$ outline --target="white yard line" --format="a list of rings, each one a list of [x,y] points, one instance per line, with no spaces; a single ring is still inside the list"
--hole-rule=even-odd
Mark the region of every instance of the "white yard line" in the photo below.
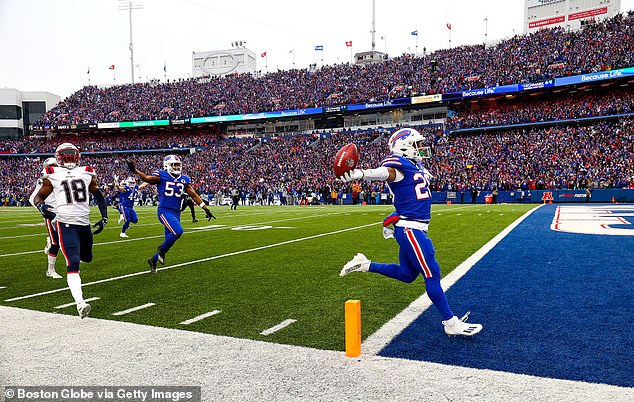
[[[381,224],[381,221],[369,224],[363,225],[315,235],[305,237],[281,242],[234,252],[205,258],[164,267],[157,269],[157,271],[161,271],[179,267],[191,265],[199,263],[218,259],[247,253],[290,244],[303,241],[346,232]],[[150,270],[138,272],[82,284],[82,287],[108,282],[150,273]],[[31,298],[60,292],[69,289],[66,287],[38,293],[7,299],[4,301],[9,302]]]
[[[220,313],[222,312],[219,310],[214,310],[210,312],[208,312],[190,319],[184,321],[179,324],[183,325],[188,325],[201,320]]]
[[[155,305],[155,303],[149,303],[142,305],[138,306],[118,312],[112,313],[113,316],[119,316],[127,314],[136,311],[151,307]]]
[[[61,305],[54,307],[56,309],[61,309],[76,305],[78,303],[74,302],[71,302],[73,303],[69,303]],[[90,298],[83,300],[86,302],[88,302],[97,300],[101,299],[98,297],[92,297],[94,298]]]
[[[297,321],[298,320],[292,319],[288,319],[281,322],[281,323],[274,326],[261,332],[260,335],[268,336],[269,335],[280,330]]]
[[[297,220],[343,214],[348,212],[337,212],[329,214],[316,214],[276,220],[247,224],[253,226],[263,225],[273,223],[283,222]],[[113,244],[144,240],[158,238],[164,238],[164,234],[159,234],[161,235],[147,236],[135,238],[130,238],[123,240],[116,240],[107,242],[95,243],[92,245],[96,246]],[[187,234],[201,233],[216,230],[231,229],[248,225],[244,223],[238,225],[218,227],[213,227],[208,229],[188,230]],[[0,257],[8,257],[20,255],[26,255],[30,254],[41,253],[42,249],[36,250],[4,254],[0,254]]]
[[[380,329],[366,338],[362,345],[362,350],[365,355],[376,355],[397,336],[433,304],[426,293],[425,293],[411,303],[411,304],[389,321],[384,324]],[[512,223],[453,270],[445,277],[441,281],[442,288],[446,291],[461,278],[481,259],[496,245],[503,239],[516,227],[531,214],[544,204],[541,204],[536,207],[528,211]]]

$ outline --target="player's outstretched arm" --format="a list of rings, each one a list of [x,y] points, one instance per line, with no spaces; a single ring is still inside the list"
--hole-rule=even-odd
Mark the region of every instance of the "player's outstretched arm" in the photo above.
[[[133,161],[128,160],[126,162],[130,172],[136,175],[143,181],[150,184],[158,184],[160,180],[159,176],[150,175],[146,175],[146,174],[136,169],[135,165]]]
[[[89,186],[89,192],[92,194],[101,214],[101,220],[97,222],[92,226],[96,228],[93,234],[97,234],[101,232],[104,228],[108,221],[107,210],[107,205],[105,199],[98,186],[95,177],[93,177]]]
[[[398,179],[399,173],[402,178],[402,173],[396,169],[391,167],[385,167],[384,166],[374,169],[355,169],[345,173],[340,179],[345,182],[348,182],[353,180],[362,179],[369,181],[383,181],[392,182]]]
[[[204,202],[200,197],[195,191],[190,184],[188,184],[185,190],[187,194],[191,197],[196,204],[202,207],[205,212],[207,220],[210,222],[211,218],[216,219],[216,218],[211,212]]]

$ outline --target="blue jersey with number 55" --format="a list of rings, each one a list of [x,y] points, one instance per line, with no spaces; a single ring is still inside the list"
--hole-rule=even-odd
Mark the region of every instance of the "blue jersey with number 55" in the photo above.
[[[391,155],[382,161],[381,166],[390,167],[400,170],[404,176],[402,180],[388,183],[391,190],[394,195],[394,205],[397,212],[401,218],[407,218],[420,221],[428,221],[431,217],[431,207],[432,199],[428,181],[425,175],[425,171],[422,165],[413,163],[412,161],[399,155]]]
[[[160,179],[157,187],[159,206],[160,209],[165,209],[180,213],[181,201],[181,196],[185,191],[186,187],[190,184],[191,180],[189,176],[184,175],[174,178],[171,174],[164,170],[158,170],[152,173],[155,176],[159,176]]]

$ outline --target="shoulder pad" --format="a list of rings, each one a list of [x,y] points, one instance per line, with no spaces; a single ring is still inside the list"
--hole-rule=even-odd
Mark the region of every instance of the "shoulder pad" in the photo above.
[[[391,155],[383,160],[381,163],[381,166],[390,167],[397,167],[397,168],[402,166],[402,163],[398,156],[394,155]]]

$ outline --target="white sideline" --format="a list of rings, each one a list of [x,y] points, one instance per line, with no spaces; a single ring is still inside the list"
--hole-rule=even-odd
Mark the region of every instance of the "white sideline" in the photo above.
[[[61,305],[54,307],[56,309],[61,309],[76,305],[78,303],[74,302],[71,302],[73,303],[69,303]],[[86,302],[88,302],[97,300],[101,299],[98,297],[92,297],[94,298],[90,298],[83,300]]]
[[[381,222],[376,222],[374,223],[339,230],[286,241],[253,248],[215,256],[168,266],[156,269],[157,271],[161,271],[178,267],[190,265],[222,258],[270,248],[294,243],[335,234],[342,233],[375,225],[381,224]],[[82,287],[131,277],[150,273],[149,270],[142,271],[133,273],[82,284]],[[31,298],[60,292],[69,289],[67,287],[47,291],[3,300],[9,302]]]
[[[219,310],[214,310],[210,312],[208,312],[190,319],[184,321],[179,324],[183,325],[188,325],[192,323],[196,322],[214,315],[221,313],[221,311]]]
[[[376,355],[416,319],[426,311],[432,304],[426,292],[415,300],[407,307],[393,318],[387,322],[377,331],[366,338],[362,345],[363,354],[368,355]],[[496,245],[524,220],[531,214],[544,204],[541,204],[536,207],[528,211],[512,223],[473,254],[453,270],[445,277],[441,281],[441,285],[444,291],[446,291],[461,278],[481,259]]]
[[[297,321],[298,320],[292,319],[288,319],[281,322],[281,323],[274,326],[261,332],[260,335],[262,335],[267,336],[280,330]]]
[[[146,303],[146,304],[138,306],[118,312],[112,313],[113,316],[119,316],[127,314],[132,312],[151,307],[155,305],[155,303]]]

